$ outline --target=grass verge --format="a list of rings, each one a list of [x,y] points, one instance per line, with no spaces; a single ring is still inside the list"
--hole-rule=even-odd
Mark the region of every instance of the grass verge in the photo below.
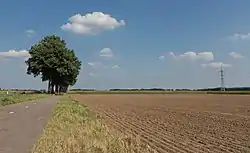
[[[149,153],[155,152],[147,146],[142,144],[138,139],[134,139],[129,136],[125,136],[115,132],[102,123],[102,120],[98,116],[91,112],[84,106],[73,100],[68,97],[64,96],[61,101],[57,106],[54,113],[52,119],[48,123],[44,130],[44,133],[34,146],[31,152],[34,153],[137,153],[141,152],[145,153]]]
[[[50,95],[44,94],[7,94],[9,95],[5,94],[1,94],[3,95],[0,95],[0,107],[2,106],[11,105],[9,104],[14,104],[26,101],[34,100],[42,98],[49,96]]]

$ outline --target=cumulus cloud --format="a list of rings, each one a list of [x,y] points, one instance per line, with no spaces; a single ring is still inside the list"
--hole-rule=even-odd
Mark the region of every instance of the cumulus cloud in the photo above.
[[[173,57],[176,57],[174,53],[172,52],[170,52],[169,55]]]
[[[244,33],[236,33],[233,35],[228,37],[228,39],[233,41],[246,40],[250,40],[250,33],[242,34]]]
[[[217,69],[221,68],[221,66],[224,68],[228,68],[233,66],[231,64],[227,64],[220,62],[210,62],[212,63],[202,64],[200,65],[204,68],[210,68]]]
[[[113,52],[110,48],[105,48],[100,51],[100,56],[103,57],[114,57]]]
[[[230,52],[232,53],[229,53],[229,57],[230,56],[235,59],[240,59],[245,57],[239,53],[234,52]]]
[[[121,67],[118,65],[114,65],[113,67],[112,65],[112,69],[119,69]]]
[[[78,14],[75,15],[69,18],[69,22],[61,26],[61,29],[66,31],[70,31],[77,34],[88,35],[95,35],[107,30],[112,30],[114,29],[125,25],[125,21],[123,20],[118,21],[118,20],[112,17],[111,15],[102,13],[103,12],[95,12],[91,13],[88,13],[84,15]]]
[[[168,54],[174,58],[179,59],[185,59],[194,61],[201,60],[209,62],[210,61],[214,60],[214,56],[212,52],[204,52],[196,53],[191,51],[187,51],[189,52],[186,52],[180,55],[176,55],[172,52],[171,52]]]
[[[28,29],[25,31],[28,36],[28,37],[32,37],[36,32],[32,29]]]
[[[164,59],[165,61],[165,56],[159,56],[158,59],[163,61]]]
[[[0,57],[5,58],[28,58],[30,55],[28,51],[26,50],[22,50],[18,51],[14,50],[10,50],[6,52],[0,52]]]
[[[104,65],[100,62],[90,62],[87,64],[94,68],[98,68],[103,66]]]

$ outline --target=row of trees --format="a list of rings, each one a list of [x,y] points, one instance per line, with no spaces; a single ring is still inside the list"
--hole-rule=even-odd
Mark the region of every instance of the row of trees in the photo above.
[[[81,69],[81,63],[76,56],[73,50],[67,48],[66,42],[59,37],[54,35],[45,37],[40,41],[36,44],[31,47],[29,51],[30,57],[25,63],[28,65],[27,72],[28,75],[33,75],[34,77],[41,76],[42,81],[48,81],[48,93],[54,93],[58,94],[61,92],[66,92],[69,86],[71,86],[75,84],[77,80],[77,77]]]

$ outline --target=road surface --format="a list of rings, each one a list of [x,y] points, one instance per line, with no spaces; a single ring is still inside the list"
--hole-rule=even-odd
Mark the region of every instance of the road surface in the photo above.
[[[43,131],[43,129],[51,115],[54,108],[56,104],[59,100],[59,97],[55,96],[49,97],[37,100],[10,105],[4,107],[0,107],[0,153],[28,153],[33,146],[41,135]]]

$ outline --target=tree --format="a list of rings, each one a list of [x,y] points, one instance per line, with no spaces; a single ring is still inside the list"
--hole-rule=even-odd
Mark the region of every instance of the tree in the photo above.
[[[28,75],[33,75],[34,77],[41,76],[42,81],[48,81],[48,93],[55,93],[66,92],[69,86],[74,85],[77,81],[77,77],[80,71],[81,67],[81,63],[76,56],[73,50],[68,49],[66,46],[66,42],[59,37],[54,35],[45,37],[40,41],[37,44],[33,45],[29,51],[30,57],[25,63],[28,65],[27,72]]]

